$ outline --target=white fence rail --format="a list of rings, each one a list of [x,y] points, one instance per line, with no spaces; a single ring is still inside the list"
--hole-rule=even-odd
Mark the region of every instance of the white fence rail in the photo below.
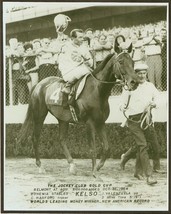
[[[23,123],[26,115],[28,104],[23,105],[19,104],[20,105],[12,106],[6,106],[5,109],[4,119],[6,124],[14,124]],[[121,123],[124,118],[124,117],[121,111],[119,110],[120,96],[111,96],[109,97],[110,109],[110,114],[106,122],[109,123]],[[155,122],[166,122],[167,120],[167,92],[161,92],[160,97],[160,104],[158,109],[153,110],[153,118]],[[57,122],[56,118],[49,113],[48,114],[45,120],[46,125],[47,124],[53,124],[57,123]]]

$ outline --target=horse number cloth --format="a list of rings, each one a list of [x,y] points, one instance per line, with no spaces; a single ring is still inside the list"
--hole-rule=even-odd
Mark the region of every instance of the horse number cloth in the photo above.
[[[47,89],[47,91],[45,99],[46,103],[52,105],[59,105],[61,106],[63,102],[63,93],[61,92],[61,88],[62,89],[64,84],[62,83],[58,84],[60,83],[56,81],[57,82],[52,83]]]
[[[60,85],[57,81],[53,83],[48,86],[46,95],[45,100],[47,104],[52,105],[57,105],[62,106],[63,104],[63,93],[61,91],[64,86],[64,83],[61,82]],[[84,88],[87,77],[90,74],[86,75],[85,75],[80,82],[77,89],[76,94],[76,99],[75,97],[76,101],[82,92]]]

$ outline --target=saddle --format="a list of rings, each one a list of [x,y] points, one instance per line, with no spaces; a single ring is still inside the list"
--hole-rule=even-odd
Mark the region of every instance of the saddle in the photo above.
[[[61,78],[60,82],[59,80],[54,81],[56,82],[51,83],[47,86],[47,90],[45,98],[46,103],[49,105],[55,105],[62,106],[66,108],[69,108],[69,105],[75,106],[74,105],[75,100],[77,100],[81,94],[84,88],[86,81],[88,75],[85,75],[73,85],[71,89],[71,93],[68,95],[62,92],[63,86],[64,88],[65,83]]]

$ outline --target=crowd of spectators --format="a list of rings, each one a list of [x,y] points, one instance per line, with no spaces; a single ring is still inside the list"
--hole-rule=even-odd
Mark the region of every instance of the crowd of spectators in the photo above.
[[[167,30],[166,21],[160,21],[160,22],[122,28],[124,27],[114,27],[111,29],[95,30],[89,27],[84,33],[85,35],[83,45],[88,46],[94,60],[93,69],[109,54],[127,49],[134,62],[137,63],[142,60],[146,62],[148,66],[148,80],[152,82],[159,90],[163,91],[167,89]],[[6,94],[8,94],[10,85],[9,80],[9,67],[12,67],[12,83],[13,105],[17,105],[19,103],[24,104],[28,102],[29,93],[34,85],[38,83],[41,80],[49,76],[62,76],[58,68],[58,52],[55,50],[58,44],[57,38],[50,39],[52,38],[35,39],[35,40],[23,43],[14,38],[9,40],[9,45],[6,46]],[[112,95],[116,95],[121,92],[119,88],[114,87],[112,91]],[[64,35],[61,42],[64,43],[70,40],[69,36]],[[9,97],[6,102],[7,106],[9,103]],[[8,64],[11,63],[11,66]]]

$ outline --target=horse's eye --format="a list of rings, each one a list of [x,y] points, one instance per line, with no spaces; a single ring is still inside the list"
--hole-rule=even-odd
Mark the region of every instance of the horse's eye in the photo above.
[[[123,65],[123,61],[121,61],[119,62],[121,66]]]

